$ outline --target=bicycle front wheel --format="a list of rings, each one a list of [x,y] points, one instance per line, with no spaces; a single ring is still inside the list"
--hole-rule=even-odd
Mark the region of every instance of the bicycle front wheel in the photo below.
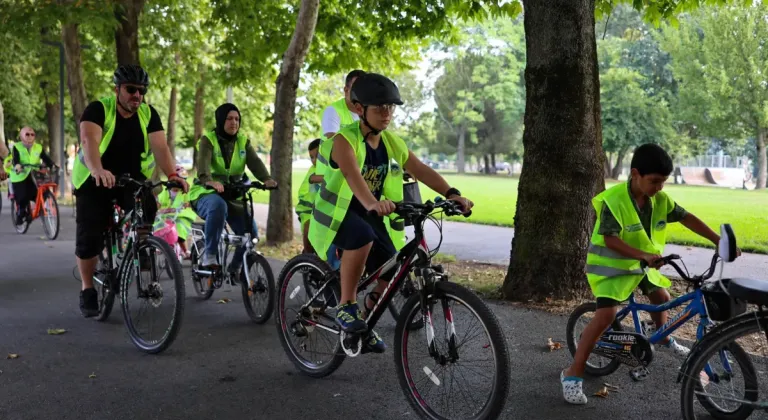
[[[273,273],[268,261],[261,255],[254,253],[247,254],[247,266],[240,271],[240,281],[243,300],[246,311],[251,319],[258,324],[262,324],[268,321],[272,314],[275,297],[275,282]],[[250,278],[250,283],[245,274],[248,269],[248,278]]]
[[[180,330],[184,309],[185,289],[181,265],[172,249],[164,240],[149,236],[139,242],[136,249],[129,249],[127,258],[122,262],[120,292],[124,320],[133,344],[142,351],[153,354],[162,352],[172,344]]]
[[[411,297],[402,308],[395,332],[395,363],[400,385],[409,403],[419,416],[426,419],[497,419],[501,414],[508,396],[510,369],[506,339],[497,319],[488,306],[473,292],[457,284],[442,281],[435,284],[433,289],[426,297],[426,309],[421,308],[421,293]],[[424,331],[414,331],[408,327],[419,319],[425,320]]]
[[[59,209],[55,196],[49,189],[43,193],[43,208],[41,220],[43,225],[43,229],[46,236],[49,240],[55,240],[58,236],[60,230]]]

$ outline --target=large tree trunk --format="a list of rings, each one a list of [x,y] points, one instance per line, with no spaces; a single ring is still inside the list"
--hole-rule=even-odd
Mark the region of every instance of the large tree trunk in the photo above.
[[[490,174],[489,157],[487,154],[484,154],[483,157],[483,173],[486,174]]]
[[[197,143],[202,135],[204,124],[204,89],[202,79],[196,89],[195,94],[194,117],[194,121],[193,123],[194,127],[193,160],[193,166],[196,170],[197,160]]]
[[[279,189],[270,193],[269,212],[267,227],[267,244],[285,243],[293,239],[292,188],[292,164],[293,138],[296,97],[300,73],[314,34],[318,16],[319,0],[302,0],[299,10],[295,29],[290,43],[285,53],[276,85],[276,94],[270,168],[272,175],[278,183]]]
[[[54,103],[48,103],[47,100],[45,105],[46,115],[46,123],[48,134],[50,157],[57,164],[61,164],[60,138],[60,105],[58,101]]]
[[[84,82],[80,43],[78,36],[78,24],[66,24],[62,26],[62,40],[64,47],[67,79],[76,130],[75,130],[79,138],[79,121],[87,105],[87,97]]]
[[[177,101],[178,90],[175,82],[171,90],[169,107],[168,120],[166,130],[167,144],[172,155],[175,156],[175,145],[176,123]],[[175,55],[176,67],[180,66],[180,55],[177,51]]]
[[[461,127],[458,134],[457,157],[456,163],[458,174],[465,174],[465,143],[466,129],[463,127]]]
[[[521,301],[542,301],[548,298],[569,298],[586,289],[585,261],[594,218],[590,200],[604,187],[598,73],[595,35],[594,0],[524,0],[524,25],[526,37],[527,59],[525,74],[526,98],[523,169],[520,178],[510,264],[503,288],[505,299]]]
[[[144,6],[145,0],[118,0],[115,4],[114,13],[118,23],[115,33],[117,59],[118,65],[129,64],[140,64],[138,37],[139,21],[139,16]]]
[[[766,188],[766,183],[768,175],[768,161],[766,151],[766,138],[768,135],[768,128],[760,128],[758,132],[757,141],[758,169],[758,174],[756,182],[756,189],[762,189]]]
[[[623,161],[628,151],[628,147],[623,147],[617,152],[617,156],[616,163],[611,172],[611,178],[618,180],[621,173],[623,169]]]
[[[607,178],[611,177],[612,173],[612,168],[611,164],[612,158],[612,154],[610,153],[604,153],[603,157],[604,163],[604,177]]]
[[[5,159],[10,152],[6,144],[6,139],[4,129],[4,112],[2,102],[0,102],[0,159]]]

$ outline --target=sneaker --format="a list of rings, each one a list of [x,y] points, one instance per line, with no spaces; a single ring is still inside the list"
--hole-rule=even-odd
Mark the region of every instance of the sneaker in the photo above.
[[[99,315],[99,310],[98,295],[97,291],[93,288],[88,288],[80,292],[80,309],[83,316],[87,318]]]
[[[366,334],[363,340],[363,346],[361,352],[364,354],[369,352],[378,353],[384,353],[387,347],[379,335],[375,331],[371,330]]]
[[[583,382],[582,378],[571,376],[567,377],[563,376],[565,371],[561,371],[560,380],[565,401],[571,404],[580,405],[586,404],[588,402],[587,398],[582,389]]]
[[[353,334],[366,332],[367,328],[366,322],[362,319],[358,305],[348,301],[347,303],[342,305],[337,308],[336,322],[345,332]]]
[[[687,357],[690,352],[690,349],[678,343],[673,337],[669,337],[669,342],[661,345],[663,348],[671,350],[676,356],[683,357]]]
[[[212,255],[205,253],[204,253],[200,263],[200,267],[209,267],[218,266],[217,259],[216,255]]]

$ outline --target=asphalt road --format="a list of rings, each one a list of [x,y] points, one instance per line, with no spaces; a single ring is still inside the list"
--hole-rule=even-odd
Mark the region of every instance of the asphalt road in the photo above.
[[[69,209],[62,208],[62,233],[57,241],[42,240],[42,228],[38,220],[24,236],[14,233],[6,211],[0,217],[0,380],[0,420],[61,419],[287,419],[416,418],[400,389],[394,369],[392,346],[384,355],[367,355],[347,360],[330,378],[314,379],[300,375],[284,353],[273,320],[262,326],[251,323],[244,310],[239,291],[217,290],[212,300],[198,301],[189,282],[182,329],[175,343],[161,355],[144,355],[129,342],[118,305],[107,324],[83,318],[78,311],[79,283],[73,278],[74,220]],[[621,392],[604,399],[592,396],[587,406],[574,407],[563,402],[557,375],[571,361],[566,349],[549,352],[545,345],[549,337],[564,341],[566,317],[528,310],[502,303],[490,303],[503,326],[508,341],[512,369],[511,388],[503,418],[508,419],[669,419],[680,418],[679,389],[675,382],[679,361],[666,352],[657,355],[648,382],[633,383],[624,368],[607,378],[586,380],[586,389],[591,396],[605,381],[620,386]],[[393,344],[394,322],[387,314],[377,328],[387,343]],[[66,334],[53,336],[46,333],[48,328],[66,328]],[[216,298],[231,297],[229,304],[216,304]],[[16,360],[5,359],[8,352],[20,355]]]

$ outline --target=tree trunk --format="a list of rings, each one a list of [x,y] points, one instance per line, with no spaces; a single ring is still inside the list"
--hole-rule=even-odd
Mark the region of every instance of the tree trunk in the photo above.
[[[503,287],[504,299],[523,301],[542,301],[548,298],[570,298],[586,290],[585,260],[594,219],[591,200],[604,187],[600,114],[599,83],[595,37],[594,0],[524,0],[524,27],[526,36],[527,60],[525,72],[526,98],[523,168],[520,177],[510,263]]]
[[[495,153],[491,153],[490,156],[490,164],[491,162],[490,169],[490,173],[495,174],[497,173],[496,160],[496,158]]]
[[[458,134],[457,157],[456,163],[458,174],[465,174],[465,141],[466,131],[462,126]]]
[[[80,43],[78,36],[78,24],[66,24],[62,26],[62,41],[64,45],[67,79],[76,130],[79,139],[79,121],[87,105],[87,97],[84,82]]]
[[[46,102],[45,106],[46,114],[46,123],[48,134],[48,139],[49,143],[48,146],[51,159],[57,164],[60,164],[61,160],[61,151],[59,146],[60,142],[60,105],[58,101],[51,103]]]
[[[318,16],[319,0],[302,0],[298,13],[296,26],[290,43],[284,55],[276,85],[276,94],[270,168],[272,175],[278,183],[280,189],[270,192],[269,213],[267,228],[267,244],[285,243],[293,239],[292,188],[292,163],[293,139],[296,97],[300,73],[314,34]]]
[[[603,157],[604,163],[604,177],[607,178],[611,177],[612,173],[612,169],[611,165],[612,155],[611,153],[604,153]]]
[[[626,156],[628,149],[627,147],[622,147],[617,153],[617,158],[616,163],[613,168],[611,172],[611,178],[617,180],[618,180],[621,173],[623,169],[623,161]]]
[[[197,160],[197,143],[202,135],[204,124],[204,89],[202,79],[196,89],[195,94],[194,117],[194,127],[193,160],[193,167],[196,168]]]
[[[490,173],[489,160],[489,156],[486,154],[484,154],[483,157],[483,172],[484,174],[488,174]]]
[[[119,25],[115,28],[115,34],[117,61],[119,65],[128,64],[135,64],[139,66],[140,62],[138,36],[139,22],[139,16],[144,6],[145,0],[118,0],[115,4],[114,13]]]
[[[178,90],[175,82],[171,89],[170,98],[168,120],[166,130],[167,144],[172,155],[175,156],[175,142],[177,99]],[[180,55],[177,51],[175,55],[175,63],[178,68],[180,65]]]
[[[768,128],[760,128],[758,132],[757,141],[758,171],[758,174],[756,182],[756,189],[762,189],[766,188],[766,184],[768,173],[768,161],[766,151],[766,138],[768,135]]]
[[[10,152],[8,148],[6,143],[6,139],[4,129],[4,112],[2,102],[0,102],[0,159],[5,159]]]

